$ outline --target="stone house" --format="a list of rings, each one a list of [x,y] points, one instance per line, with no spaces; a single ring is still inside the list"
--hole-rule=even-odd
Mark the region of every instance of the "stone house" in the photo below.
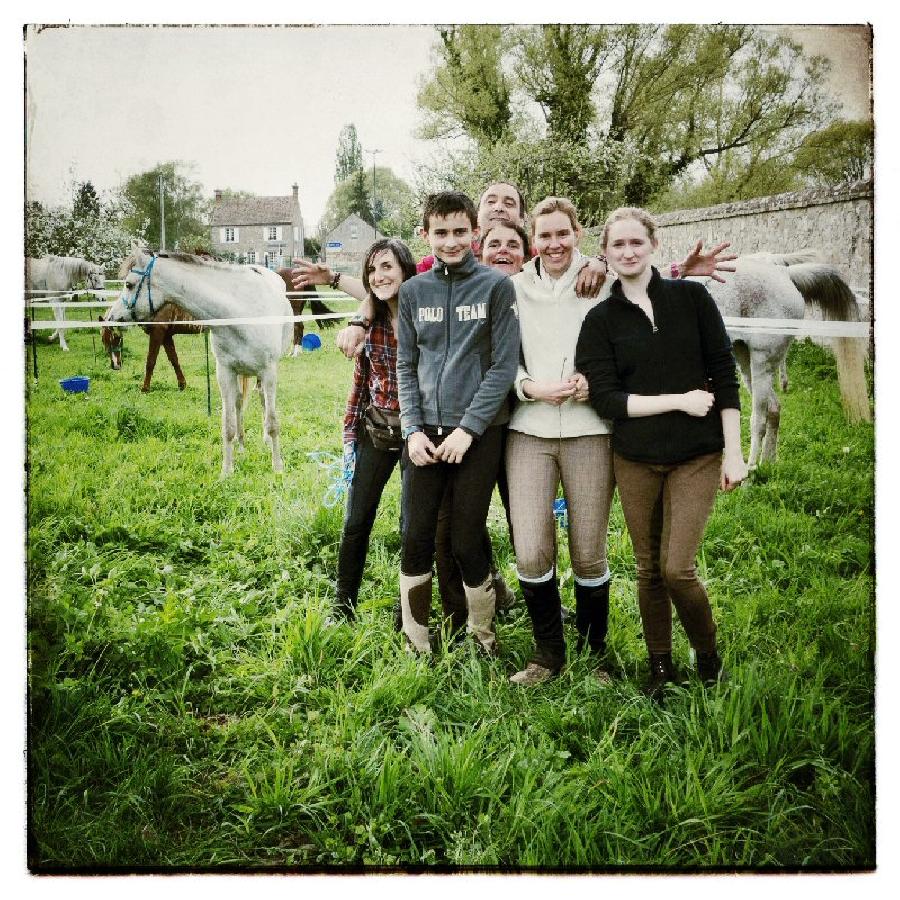
[[[215,254],[221,256],[230,256],[237,262],[261,264],[273,269],[290,264],[291,258],[303,255],[305,231],[298,198],[298,184],[294,183],[291,195],[242,198],[224,198],[222,190],[216,190],[210,218],[210,235]]]
[[[352,213],[326,235],[323,245],[326,263],[332,271],[344,273],[359,277],[366,252],[375,240],[384,237],[355,213]]]

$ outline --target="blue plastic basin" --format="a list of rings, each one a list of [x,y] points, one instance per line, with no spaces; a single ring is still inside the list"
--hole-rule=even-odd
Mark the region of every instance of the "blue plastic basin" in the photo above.
[[[90,384],[90,379],[85,376],[73,376],[68,378],[62,379],[59,382],[64,391],[71,393],[78,393],[87,392]]]

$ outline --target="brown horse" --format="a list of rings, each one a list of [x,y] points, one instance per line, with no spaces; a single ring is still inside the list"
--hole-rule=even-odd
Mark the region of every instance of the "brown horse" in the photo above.
[[[332,314],[333,310],[327,307],[321,300],[304,297],[296,298],[287,296],[295,317],[302,314],[308,299],[310,302],[310,307],[313,314],[318,315]],[[301,351],[302,340],[304,333],[304,322],[294,322],[292,356],[298,355]],[[291,268],[283,267],[276,270],[277,274],[281,276],[288,294],[297,292],[292,283]],[[336,319],[316,319],[316,323],[320,328],[334,326]],[[313,286],[304,291],[317,290]]]
[[[155,324],[141,326],[150,338],[145,368],[145,375],[141,391],[147,393],[149,389],[160,347],[164,348],[167,356],[175,372],[179,390],[185,390],[186,379],[180,366],[174,343],[174,334],[197,334],[205,330],[204,326],[185,324],[170,324],[174,322],[181,322],[195,318],[180,307],[172,303],[167,303],[152,316]],[[105,326],[101,331],[102,342],[110,357],[112,369],[117,370],[121,368],[123,329]]]

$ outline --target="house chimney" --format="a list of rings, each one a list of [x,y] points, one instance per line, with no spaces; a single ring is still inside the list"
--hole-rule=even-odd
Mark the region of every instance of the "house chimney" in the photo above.
[[[222,193],[223,193],[221,189],[214,189],[214,198],[215,202],[220,202],[222,199]]]
[[[298,183],[294,183],[292,186],[292,197],[294,202],[298,202]]]

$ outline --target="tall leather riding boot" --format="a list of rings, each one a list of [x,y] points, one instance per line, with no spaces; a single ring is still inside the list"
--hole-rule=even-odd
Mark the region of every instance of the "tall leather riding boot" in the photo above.
[[[578,636],[578,649],[581,650],[586,642],[593,655],[600,656],[605,655],[608,624],[610,580],[608,578],[603,584],[595,586],[582,585],[576,579],[574,591],[576,604],[575,625]]]
[[[422,575],[409,576],[401,573],[399,579],[400,585],[402,629],[410,645],[415,651],[426,654],[431,652],[429,629],[429,618],[431,603],[431,594],[432,574],[429,572]]]
[[[648,685],[648,694],[655,699],[661,699],[665,685],[677,681],[671,652],[663,653],[649,653],[649,660],[650,677]]]
[[[537,582],[519,579],[523,597],[531,619],[535,645],[531,660],[555,673],[561,669],[565,662],[565,642],[562,622],[560,598],[555,569],[552,576],[545,581]]]
[[[486,579],[479,585],[472,587],[464,585],[468,611],[468,618],[467,631],[474,636],[482,650],[491,655],[496,655],[497,651],[494,623],[496,600],[492,577],[489,573]]]

